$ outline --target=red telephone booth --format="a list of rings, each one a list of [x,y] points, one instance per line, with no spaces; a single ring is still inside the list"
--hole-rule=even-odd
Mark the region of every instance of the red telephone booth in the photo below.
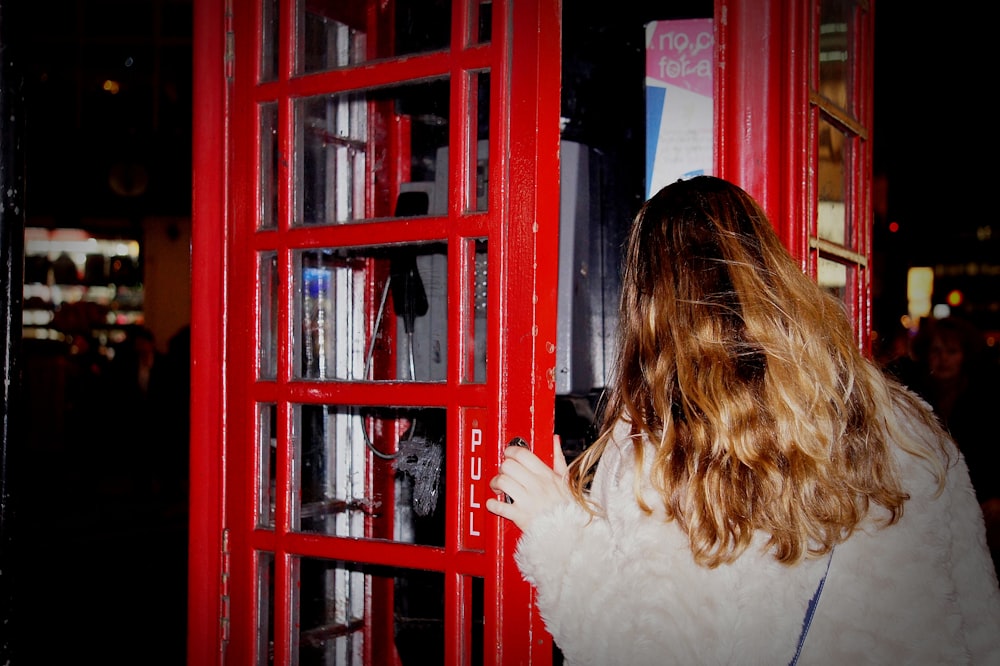
[[[554,648],[511,558],[518,533],[485,511],[488,486],[507,440],[523,435],[543,457],[550,456],[556,396],[564,382],[557,341],[560,262],[568,261],[560,246],[561,183],[569,182],[559,156],[570,144],[560,129],[564,25],[570,8],[556,0],[348,1],[342,0],[205,0],[195,4],[195,127],[192,344],[193,372],[188,654],[190,664],[551,664]],[[834,284],[851,306],[863,342],[867,331],[867,255],[870,101],[870,5],[849,0],[798,3],[721,1],[708,5],[715,27],[714,170],[758,195],[777,221],[792,220],[780,232],[813,276],[825,261],[836,265]],[[821,54],[835,51],[840,64],[832,75]]]

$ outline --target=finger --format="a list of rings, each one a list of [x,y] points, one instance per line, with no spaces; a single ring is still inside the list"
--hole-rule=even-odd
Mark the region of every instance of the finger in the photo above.
[[[498,476],[505,476],[510,480],[522,485],[528,483],[533,475],[530,465],[533,454],[529,451],[520,447],[510,447],[505,451],[505,456],[499,465]]]
[[[565,477],[568,467],[563,452],[561,444],[561,437],[557,434],[553,434],[553,471],[561,478]]]
[[[513,509],[513,506],[509,504],[501,502],[494,498],[489,498],[486,502],[486,507],[488,511],[503,518],[509,518],[507,514]]]
[[[508,447],[505,453],[505,459],[501,466],[505,473],[511,473],[523,481],[523,477],[518,473],[518,466],[524,471],[531,475],[542,475],[546,473],[551,472],[552,468],[540,458],[531,450],[521,447],[514,446]]]
[[[505,448],[504,453],[504,459],[521,460],[527,460],[536,455],[528,448],[517,445],[512,445]]]
[[[517,523],[516,517],[518,517],[520,509],[516,505],[503,502],[493,498],[489,498],[486,502],[486,507],[488,511],[500,517],[511,521]]]
[[[490,483],[491,489],[507,503],[514,503],[515,499],[528,497],[537,486],[537,479],[525,467],[512,461],[505,461],[502,466],[501,471]]]
[[[489,484],[492,491],[499,495],[519,494],[524,488],[524,484],[508,472],[501,472],[492,479]]]

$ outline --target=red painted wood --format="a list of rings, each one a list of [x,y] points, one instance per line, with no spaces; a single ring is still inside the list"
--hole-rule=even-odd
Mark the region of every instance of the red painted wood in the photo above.
[[[855,243],[859,253],[863,254],[869,262],[868,267],[861,271],[857,282],[855,299],[857,331],[861,348],[866,354],[871,355],[871,335],[873,323],[872,310],[872,264],[873,259],[872,240],[874,220],[873,191],[872,133],[874,122],[873,92],[874,88],[874,0],[867,11],[859,11],[858,23],[860,48],[855,60],[856,70],[854,96],[857,106],[854,113],[868,132],[868,139],[862,141],[859,149],[858,164],[855,174],[857,181],[855,187],[857,194],[854,200],[853,218],[857,221]]]
[[[779,0],[719,0],[716,4],[715,22],[717,27],[716,128],[717,174],[741,186],[761,203],[786,245],[805,265],[808,228],[805,203],[809,182],[805,168],[808,144],[805,140],[807,106],[802,100],[808,96],[807,62],[803,53],[809,44],[802,42],[802,34],[793,32],[799,7]]]
[[[191,398],[190,499],[189,527],[187,648],[188,664],[222,664],[221,584],[223,516],[220,491],[224,484],[223,461],[224,387],[220,379],[223,361],[225,303],[225,182],[227,166],[225,120],[227,112],[224,81],[224,4],[219,0],[208,0],[194,4],[193,130],[192,245],[192,375]]]
[[[232,164],[225,185],[229,200],[226,222],[228,228],[227,313],[225,321],[226,355],[219,370],[226,381],[224,466],[228,484],[222,489],[229,546],[230,629],[226,652],[227,664],[254,663],[258,590],[255,582],[258,560],[249,545],[249,534],[254,525],[256,498],[255,462],[257,447],[257,407],[253,390],[257,374],[258,324],[258,265],[251,241],[259,223],[256,203],[259,197],[258,132],[257,105],[248,82],[256,81],[260,59],[257,46],[261,39],[256,4],[232,6],[232,77],[230,85],[232,104],[227,119]],[[277,487],[276,524],[280,526],[288,519],[283,482],[290,464],[287,454],[288,434],[281,421],[286,412],[279,399],[277,433]],[[279,621],[288,615],[282,554],[276,552],[272,579],[274,614]],[[288,160],[279,160],[279,231],[286,206],[281,185]],[[275,631],[275,663],[281,663],[287,649],[284,633]],[[278,127],[287,122],[287,112],[278,98]],[[279,320],[285,315],[287,298],[278,298],[277,308]],[[288,343],[279,330],[279,355]],[[278,251],[279,273],[287,259]],[[279,362],[277,385],[281,384],[283,368]],[[279,293],[286,293],[287,281],[281,280]],[[283,60],[276,75],[282,79]]]
[[[509,98],[500,102],[510,105],[508,129],[491,135],[495,138],[509,137],[505,147],[506,163],[496,164],[507,171],[503,181],[511,188],[501,203],[505,208],[500,231],[502,242],[499,318],[499,330],[505,331],[504,346],[492,345],[490,358],[500,358],[500,404],[508,407],[498,411],[499,448],[516,435],[526,438],[543,458],[551,460],[554,404],[555,326],[559,207],[559,109],[561,17],[559,3],[538,0],[512,3],[508,35],[497,36],[508,50],[509,70],[502,72],[510,81]],[[511,556],[517,539],[517,529],[505,524],[500,531],[501,558],[496,579],[502,583],[498,595],[503,626],[499,626],[497,664],[548,664],[552,656],[551,641],[534,607],[532,590],[520,578]]]

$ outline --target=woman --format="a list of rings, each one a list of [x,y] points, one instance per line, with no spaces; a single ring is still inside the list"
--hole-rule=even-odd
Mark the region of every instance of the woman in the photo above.
[[[715,177],[700,177],[668,185],[645,204],[633,224],[625,257],[618,360],[600,438],[567,468],[558,445],[552,469],[527,449],[510,447],[490,487],[513,501],[489,500],[488,509],[522,528],[515,558],[523,575],[536,587],[539,612],[569,664],[617,664],[1000,663],[1000,592],[986,549],[982,514],[974,498],[965,462],[925,405],[861,356],[840,303],[805,276],[779,240],[758,204],[741,189]]]

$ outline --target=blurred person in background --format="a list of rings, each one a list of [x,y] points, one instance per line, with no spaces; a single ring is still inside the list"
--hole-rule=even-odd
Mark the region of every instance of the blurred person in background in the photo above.
[[[915,346],[923,371],[913,386],[928,402],[955,441],[966,460],[977,498],[982,506],[987,525],[987,535],[995,565],[1000,565],[1000,422],[1000,373],[995,363],[987,359],[984,333],[967,320],[952,316],[937,320],[928,320],[919,333]]]
[[[921,376],[922,371],[916,358],[913,342],[913,336],[910,329],[900,324],[897,328],[884,337],[878,339],[876,350],[876,362],[884,371],[906,386],[911,386],[917,378]]]
[[[102,386],[99,398],[101,405],[95,412],[95,417],[102,420],[97,426],[103,443],[99,450],[101,480],[103,489],[112,495],[151,498],[156,492],[155,483],[156,473],[154,455],[159,429],[157,418],[159,403],[152,388],[155,369],[161,362],[162,354],[158,351],[153,331],[142,324],[133,324],[124,328],[124,338],[113,346],[114,353],[102,378]],[[113,429],[107,424],[112,418],[114,423]]]

